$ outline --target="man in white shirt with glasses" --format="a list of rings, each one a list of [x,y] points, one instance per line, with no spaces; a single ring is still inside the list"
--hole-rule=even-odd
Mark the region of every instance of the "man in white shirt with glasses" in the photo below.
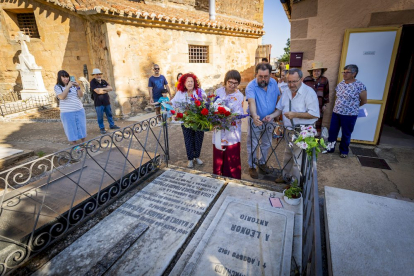
[[[293,68],[288,71],[287,80],[289,90],[283,93],[277,104],[274,112],[263,119],[263,121],[270,122],[275,118],[283,114],[283,122],[288,131],[285,135],[293,135],[294,127],[298,127],[301,125],[313,125],[320,116],[318,99],[316,94],[313,89],[306,85],[303,85],[303,72],[299,69]],[[301,157],[299,157],[301,150],[300,148],[294,145],[293,148],[289,148],[289,145],[286,145],[284,156],[284,164],[283,175],[275,180],[276,183],[284,183],[289,177],[294,177],[300,182]],[[296,165],[292,154],[292,150],[298,164]]]

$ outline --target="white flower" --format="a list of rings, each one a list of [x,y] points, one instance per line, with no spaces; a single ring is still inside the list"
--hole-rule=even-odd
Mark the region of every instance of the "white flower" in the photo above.
[[[305,142],[297,142],[296,144],[299,148],[303,149],[307,149],[308,147],[307,143]]]
[[[291,147],[292,149],[293,145],[290,141],[289,143],[289,147]]]
[[[296,140],[298,138],[294,135],[292,135],[292,142]]]

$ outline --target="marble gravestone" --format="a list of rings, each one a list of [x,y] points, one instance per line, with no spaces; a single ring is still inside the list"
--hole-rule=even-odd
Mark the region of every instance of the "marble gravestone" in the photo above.
[[[329,274],[338,276],[343,275],[413,275],[414,269],[414,203],[390,198],[325,186],[325,225],[326,231]]]
[[[117,209],[102,222],[98,224],[84,235],[91,237],[102,236],[98,241],[112,244],[105,247],[98,247],[94,241],[89,242],[86,238],[80,247],[79,243],[71,245],[39,270],[36,275],[83,275],[91,267],[95,266],[104,256],[105,252],[96,253],[97,250],[109,251],[126,232],[121,232],[114,239],[112,233],[120,228],[130,228],[131,220],[135,224],[147,225],[148,229],[138,239],[106,273],[106,275],[162,275],[174,257],[183,245],[224,184],[223,181],[168,169]],[[76,252],[82,252],[83,256],[88,256],[87,261],[83,260],[77,265],[78,256]],[[97,255],[97,258],[88,257]]]
[[[44,85],[43,79],[41,74],[42,68],[36,64],[34,56],[29,52],[26,42],[30,42],[30,37],[22,32],[19,32],[15,40],[21,44],[21,52],[19,56],[19,63],[15,68],[20,72],[23,88],[24,89],[20,92],[22,100],[26,100],[30,98],[47,96],[48,93]]]
[[[195,251],[181,274],[182,276],[197,275],[290,275],[293,240],[294,218],[294,212],[283,209],[275,208],[238,198],[227,196],[221,207]]]

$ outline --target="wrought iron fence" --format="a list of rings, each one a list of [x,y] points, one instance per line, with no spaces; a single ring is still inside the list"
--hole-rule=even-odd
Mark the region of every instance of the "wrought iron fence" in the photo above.
[[[10,91],[6,93],[1,93],[0,96],[0,100],[1,104],[4,104],[8,102],[14,102],[19,100],[20,98],[20,94],[16,92],[12,91]]]
[[[266,175],[270,175],[274,179],[282,176],[288,182],[292,181],[292,177],[297,177],[300,186],[303,175],[299,169],[295,170],[295,168],[299,168],[301,160],[303,156],[301,151],[296,150],[293,146],[288,146],[292,138],[293,132],[279,124],[272,122],[264,123],[260,126],[256,126],[251,118],[248,118],[249,126],[247,144],[249,149],[250,147],[249,166],[253,166],[258,167],[260,171]],[[284,156],[285,162],[281,162],[281,156]],[[292,171],[297,171],[296,175],[292,175]],[[289,171],[287,168],[289,165]],[[291,170],[290,167],[294,168]]]
[[[292,137],[295,131],[284,128],[276,123],[264,123],[260,126],[255,126],[249,118],[249,135],[248,142],[251,148],[251,155],[250,160],[265,173],[272,176],[272,180],[283,175],[287,182],[292,181],[292,177],[297,178],[299,186],[303,188],[303,229],[302,233],[303,237],[302,256],[302,275],[323,275],[322,266],[321,227],[319,204],[316,155],[314,149],[312,156],[308,157],[306,151],[292,145]],[[283,164],[278,156],[284,156]]]
[[[315,149],[313,149],[312,157],[304,157],[302,165],[304,175],[303,184],[303,229],[302,262],[303,274],[310,275],[323,275],[321,235],[321,225],[319,203],[317,173],[317,162]],[[303,156],[306,156],[305,151]]]
[[[137,184],[144,177],[154,171],[164,163],[168,166],[169,152],[167,126],[165,118],[153,117],[153,118],[137,123],[116,131],[93,139],[79,146],[75,146],[35,160],[0,173],[0,205],[0,276],[10,272],[47,247],[90,218],[99,210],[113,200],[117,198]],[[162,121],[162,127],[156,126]]]
[[[15,96],[11,97],[11,96],[1,96],[0,111],[3,117],[7,115],[16,113],[32,109],[46,106],[51,105],[55,102],[55,95],[51,94],[41,96],[33,96],[28,99],[24,100],[18,100]]]

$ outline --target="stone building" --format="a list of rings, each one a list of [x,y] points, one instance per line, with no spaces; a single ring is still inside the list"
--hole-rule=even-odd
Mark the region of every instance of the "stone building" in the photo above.
[[[147,81],[152,72],[152,66],[155,62],[160,65],[162,73],[173,86],[177,73],[193,72],[199,76],[203,88],[207,89],[222,82],[225,72],[230,69],[236,69],[243,72],[255,64],[255,54],[263,34],[263,10],[264,0],[245,1],[241,0],[145,0],[121,0],[113,1],[93,0],[89,1],[77,0],[0,0],[0,93],[21,90],[21,79],[16,68],[20,46],[15,40],[17,32],[22,30],[32,38],[27,47],[35,58],[38,65],[43,67],[42,73],[46,88],[52,92],[58,70],[64,69],[78,78],[83,75],[84,64],[90,71],[96,67],[104,71],[104,77],[116,90],[111,96],[116,106],[116,114],[128,114],[131,109],[129,98],[141,95],[147,95]],[[216,18],[209,17],[210,1],[216,6],[210,14]]]
[[[414,24],[414,6],[414,0],[361,0],[280,0],[291,23],[291,52],[303,52],[303,59],[302,68],[304,72],[311,67],[312,61],[321,61],[328,69],[324,75],[330,80],[331,97],[330,104],[324,118],[323,125],[329,127],[334,100],[334,88],[342,79],[341,70],[346,63],[354,63],[359,66],[360,72],[357,77],[367,86],[368,96],[368,102],[366,106],[369,114],[367,118],[358,119],[354,138],[363,143],[376,144],[386,136],[396,135],[399,130],[409,134],[414,134],[414,110],[409,107],[414,105],[414,70],[412,66],[414,59]]]

